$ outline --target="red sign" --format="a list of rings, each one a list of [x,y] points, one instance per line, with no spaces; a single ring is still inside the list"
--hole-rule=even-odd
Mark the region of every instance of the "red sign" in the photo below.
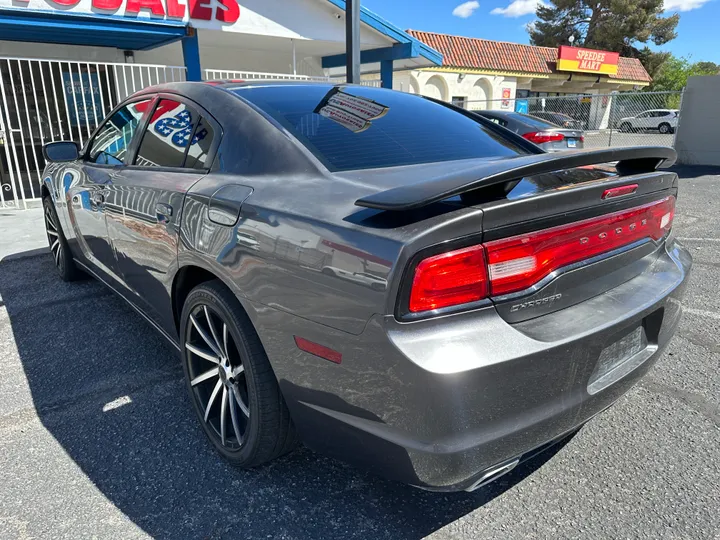
[[[186,9],[190,19],[210,21],[215,20],[231,24],[236,22],[240,16],[240,8],[236,0],[101,0],[91,0],[92,9],[115,13],[119,15],[137,15],[142,11],[150,13],[155,16],[182,19],[186,16]],[[58,9],[77,6],[82,0],[46,0],[49,6]],[[30,0],[15,0],[24,3],[26,8]]]
[[[617,74],[619,58],[619,53],[565,46],[558,47],[558,53],[557,70],[570,71],[613,75]]]

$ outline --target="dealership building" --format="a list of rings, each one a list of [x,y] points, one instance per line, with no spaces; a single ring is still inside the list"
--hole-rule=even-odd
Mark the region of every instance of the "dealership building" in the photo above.
[[[40,148],[46,141],[66,139],[84,143],[104,116],[124,97],[148,85],[178,80],[225,79],[270,79],[337,80],[345,75],[345,0],[0,0],[0,207],[25,205],[38,197],[43,161]],[[414,70],[441,65],[443,59],[437,51],[363,7],[360,14],[361,72],[371,79],[363,84],[392,87],[394,70]]]
[[[408,34],[441,53],[443,58],[442,65],[395,74],[394,88],[457,103],[470,109],[514,109],[518,100],[536,97],[541,98],[571,94],[602,95],[618,92],[638,90],[650,84],[651,78],[638,59],[621,57],[616,53],[568,47],[550,48],[412,30],[407,30]],[[598,107],[608,106],[608,100],[597,100]],[[593,111],[592,116],[602,117],[602,111]]]

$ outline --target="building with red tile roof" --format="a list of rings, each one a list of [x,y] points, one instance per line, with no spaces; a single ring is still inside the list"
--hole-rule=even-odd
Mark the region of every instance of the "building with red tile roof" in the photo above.
[[[469,109],[507,109],[525,112],[550,111],[567,113],[574,118],[582,120],[584,126],[592,129],[605,127],[609,121],[613,92],[638,90],[650,84],[651,78],[638,59],[621,57],[617,53],[566,47],[562,49],[563,69],[559,69],[559,49],[420,31],[406,30],[409,35],[442,54],[442,65],[411,71],[395,72],[393,88],[452,102]],[[552,105],[547,98],[554,98]],[[593,99],[593,95],[604,96]]]
[[[408,30],[407,33],[441,53],[443,57],[443,68],[456,68],[518,74],[529,76],[538,75],[560,75],[566,78],[569,74],[557,71],[558,48],[552,48],[458,36],[413,30]],[[617,75],[608,75],[607,79],[635,86],[645,86],[651,82],[651,78],[639,60],[634,58],[619,57]]]

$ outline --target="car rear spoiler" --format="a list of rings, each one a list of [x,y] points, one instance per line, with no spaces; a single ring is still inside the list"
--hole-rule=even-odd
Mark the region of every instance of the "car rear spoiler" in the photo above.
[[[525,177],[585,166],[616,162],[616,169],[620,175],[635,174],[654,171],[660,166],[669,167],[676,161],[676,151],[668,147],[653,147],[647,146],[583,150],[554,153],[542,153],[482,162],[457,174],[447,174],[383,191],[358,199],[355,204],[362,207],[393,211],[404,211],[423,207],[450,197],[501,184],[509,184],[506,194],[519,181]]]

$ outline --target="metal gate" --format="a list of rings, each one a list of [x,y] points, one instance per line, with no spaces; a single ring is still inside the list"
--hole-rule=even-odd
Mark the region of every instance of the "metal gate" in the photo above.
[[[44,144],[52,141],[71,140],[84,144],[102,119],[125,97],[147,86],[167,82],[185,80],[185,67],[141,64],[105,63],[0,57],[0,207],[27,208],[29,202],[39,200],[41,179],[44,162],[41,149]]]

